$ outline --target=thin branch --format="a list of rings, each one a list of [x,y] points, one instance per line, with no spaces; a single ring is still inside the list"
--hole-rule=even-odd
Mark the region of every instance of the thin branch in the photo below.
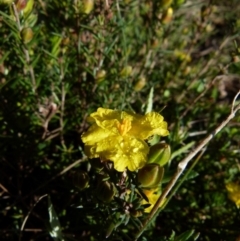
[[[149,215],[143,223],[143,225],[139,231],[135,236],[135,241],[139,238],[158,210],[158,209],[174,186],[185,169],[188,164],[198,153],[200,151],[207,145],[210,140],[214,138],[216,134],[217,134],[228,124],[230,120],[234,118],[237,111],[240,110],[240,105],[239,103],[236,107],[235,104],[237,98],[240,94],[240,89],[239,92],[238,92],[233,100],[231,108],[231,112],[227,118],[211,133],[204,139],[203,139],[197,147],[191,152],[179,163],[176,171],[171,180],[168,184],[155,204]]]
[[[44,194],[46,195],[41,196],[37,201],[32,207],[29,211],[25,218],[24,219],[24,220],[20,229],[19,241],[21,241],[22,237],[22,232],[24,231],[24,227],[31,213],[34,208],[44,197],[48,196],[48,194]]]
[[[65,100],[66,94],[64,82],[64,77],[63,62],[62,64],[63,59],[63,57],[60,61],[60,75],[61,91],[61,103],[60,120],[60,125],[61,131],[60,135],[61,143],[64,147],[65,146],[64,135],[63,136],[64,124],[64,114]]]
[[[174,195],[180,187],[185,180],[187,179],[191,172],[198,162],[203,155],[206,150],[206,148],[203,148],[196,158],[191,164],[191,165],[188,169],[185,174],[177,184],[178,185],[175,185],[172,191],[171,192],[171,193],[164,204],[161,208],[162,209],[166,208],[165,207],[169,202]]]

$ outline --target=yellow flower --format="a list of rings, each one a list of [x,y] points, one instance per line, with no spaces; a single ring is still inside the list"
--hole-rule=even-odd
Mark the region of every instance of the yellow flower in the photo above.
[[[227,185],[226,183],[226,188],[228,192],[228,196],[230,200],[232,200],[236,205],[238,209],[240,206],[240,185],[239,185],[235,183],[228,183]]]
[[[149,189],[143,189],[144,194],[146,195],[149,201],[148,203],[146,200],[144,200],[142,201],[142,205],[146,204],[150,204],[152,205],[144,209],[144,212],[149,213],[150,213],[152,209],[157,201],[161,194],[161,191],[157,188],[158,189],[153,189],[147,190]],[[159,207],[161,207],[164,202],[164,199],[163,201]]]
[[[101,159],[106,161],[110,160],[114,162],[114,168],[118,171],[123,172],[127,167],[130,171],[134,171],[144,166],[149,150],[147,143],[143,141],[156,134],[162,136],[168,135],[167,124],[163,119],[164,119],[159,113],[151,112],[143,116],[129,112],[100,108],[97,111],[91,114],[88,120],[93,123],[87,132],[82,135],[82,140],[85,144],[85,154],[90,158],[96,158],[100,157]]]

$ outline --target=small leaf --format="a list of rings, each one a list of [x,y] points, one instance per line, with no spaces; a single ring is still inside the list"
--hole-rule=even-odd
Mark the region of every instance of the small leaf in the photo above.
[[[193,179],[199,175],[199,173],[193,170],[191,170],[186,179],[186,180]]]
[[[175,241],[186,241],[191,237],[194,235],[195,231],[196,230],[189,230],[185,232],[180,235],[173,240]]]
[[[162,183],[168,183],[172,178],[175,172],[175,170],[170,170],[172,171],[166,171],[162,180]],[[193,179],[199,175],[200,174],[192,170],[191,171],[188,175],[185,180],[188,180]]]
[[[185,152],[192,147],[195,143],[195,141],[193,141],[189,143],[176,151],[172,153],[171,158],[171,160],[170,161],[176,157],[177,156]]]
[[[150,91],[147,103],[147,107],[145,113],[146,114],[152,111],[153,102],[153,98],[154,88],[152,87]]]

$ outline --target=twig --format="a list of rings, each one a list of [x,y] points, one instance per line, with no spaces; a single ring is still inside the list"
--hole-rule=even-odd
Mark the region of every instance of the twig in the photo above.
[[[233,100],[231,108],[231,112],[229,116],[210,134],[204,139],[201,141],[199,145],[182,160],[178,165],[177,170],[168,184],[155,204],[149,215],[143,223],[143,225],[140,230],[139,230],[135,236],[135,241],[138,239],[154,216],[158,209],[161,204],[167,196],[174,186],[183,172],[190,161],[196,156],[198,152],[202,150],[207,143],[218,133],[228,124],[230,120],[234,118],[237,111],[240,110],[240,105],[239,103],[236,107],[235,104],[237,98],[240,94],[240,89]]]
[[[200,159],[203,155],[206,150],[206,148],[203,148],[199,154],[194,161],[195,162],[192,162],[190,167],[188,169],[183,177],[177,184],[178,185],[175,185],[171,192],[171,193],[168,197],[166,201],[165,201],[163,206],[161,206],[161,209],[164,209],[165,207],[169,202],[174,195],[180,187],[185,180],[186,180],[189,175]]]
[[[62,64],[63,59],[63,57],[60,61],[60,75],[61,91],[61,103],[60,120],[60,126],[61,130],[60,135],[61,143],[64,147],[65,146],[64,135],[63,136],[64,122],[64,113],[65,101],[66,93],[64,83],[64,79],[63,62]]]
[[[43,124],[44,132],[42,136],[42,139],[46,139],[51,134],[56,132],[56,130],[51,133],[48,130],[48,125],[53,116],[55,115],[58,109],[57,105],[55,103],[51,102],[48,107],[48,108],[47,112],[48,111],[46,115],[45,120],[43,120]]]
[[[0,187],[3,191],[3,193],[6,192],[4,193],[8,193],[10,192],[6,189],[8,188],[5,188],[0,182]]]
[[[34,208],[44,197],[48,196],[48,194],[44,194],[46,195],[41,196],[37,201],[32,207],[29,211],[25,218],[24,219],[24,220],[20,229],[19,241],[21,241],[22,237],[22,233],[24,229],[24,227],[31,213]]]

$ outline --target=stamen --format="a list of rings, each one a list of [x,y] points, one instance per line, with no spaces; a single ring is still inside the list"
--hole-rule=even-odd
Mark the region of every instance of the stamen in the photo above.
[[[131,128],[131,121],[127,119],[123,119],[123,120],[120,124],[119,122],[117,127],[119,131],[120,135],[124,136]]]

